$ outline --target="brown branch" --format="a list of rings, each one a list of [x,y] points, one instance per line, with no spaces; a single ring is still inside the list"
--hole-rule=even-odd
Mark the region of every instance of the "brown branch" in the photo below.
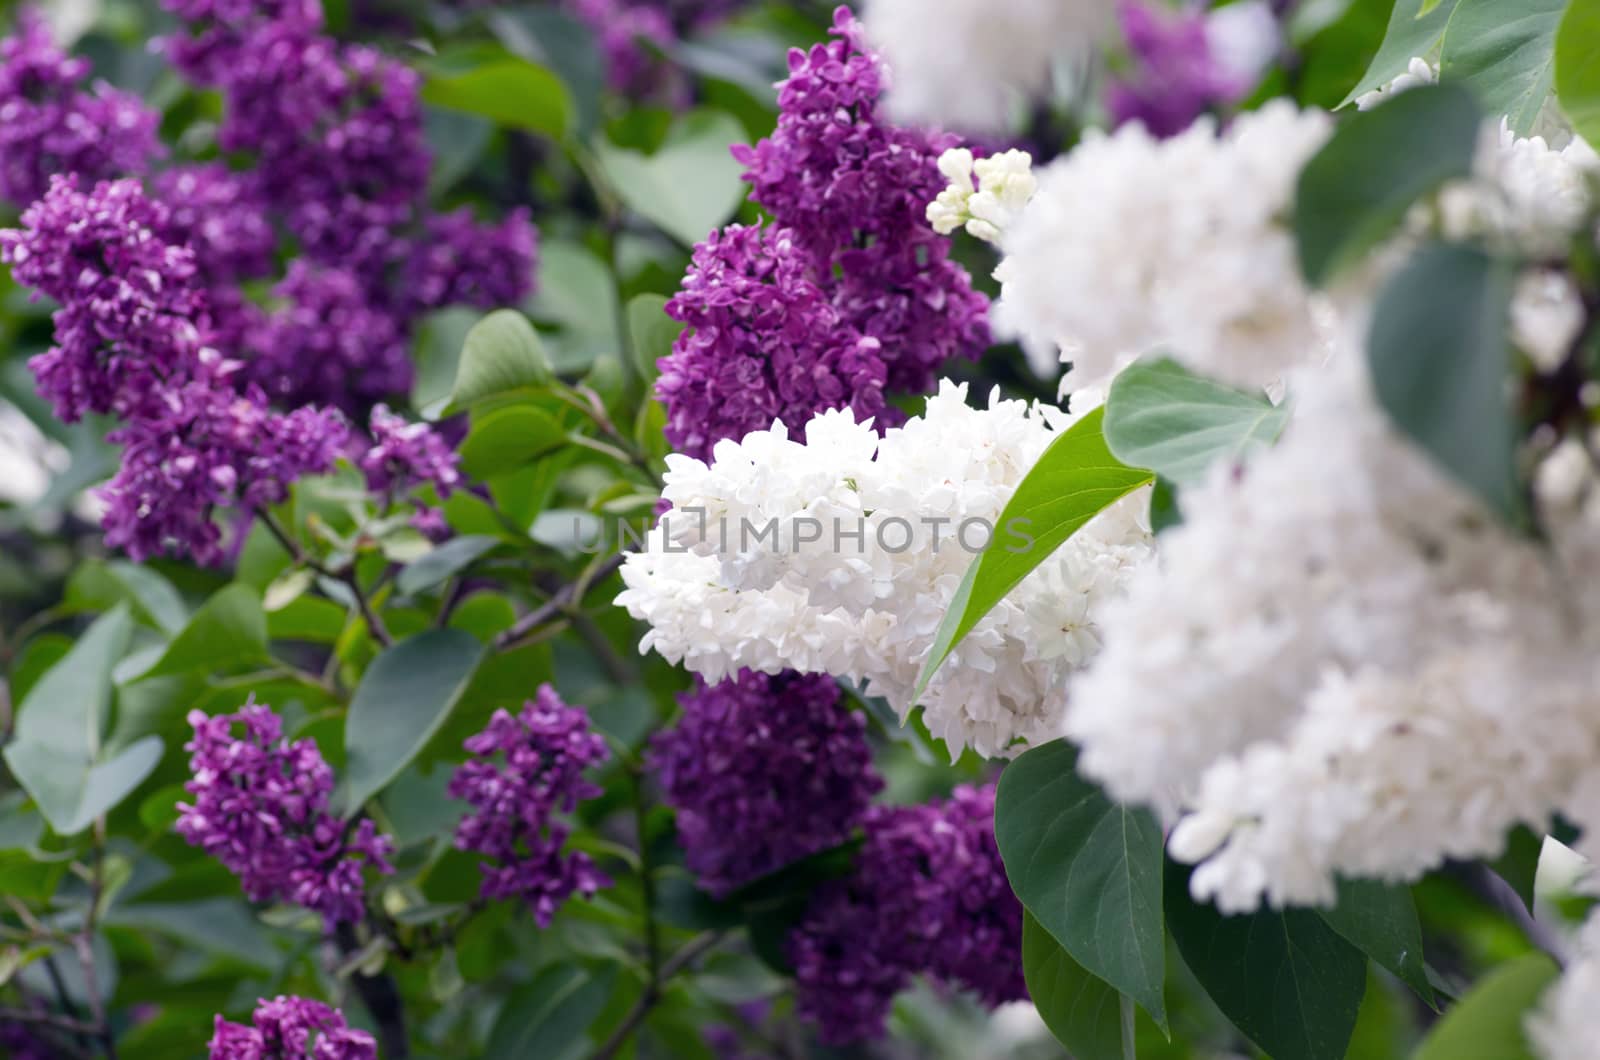
[[[614,1032],[591,1056],[590,1060],[608,1060],[617,1055],[661,999],[663,986],[675,976],[719,944],[724,938],[724,932],[713,930],[688,942],[661,965],[659,971],[646,985],[645,991]]]
[[[554,597],[521,619],[497,637],[494,646],[497,651],[506,651],[518,646],[541,626],[559,617],[565,616],[592,584],[606,578],[620,568],[625,558],[624,552],[612,556],[577,581],[559,590]]]

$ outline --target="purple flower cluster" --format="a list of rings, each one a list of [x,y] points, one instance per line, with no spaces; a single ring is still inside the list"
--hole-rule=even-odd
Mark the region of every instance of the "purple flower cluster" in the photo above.
[[[671,49],[683,34],[712,25],[738,7],[744,0],[563,0],[563,6],[594,32],[606,69],[608,85],[614,90],[637,98],[652,95],[680,96],[685,85],[673,76],[674,71],[655,54]]]
[[[1118,16],[1134,62],[1132,72],[1107,84],[1107,105],[1115,124],[1140,121],[1153,136],[1166,137],[1178,134],[1211,108],[1238,101],[1250,86],[1234,72],[1227,70],[1213,53],[1207,34],[1206,15],[1203,7],[1174,12],[1144,0],[1119,0]]]
[[[50,1043],[39,1036],[33,1024],[11,1020],[0,1019],[0,1055],[12,1060],[53,1060],[59,1053]]]
[[[849,710],[835,681],[824,675],[742,673],[709,687],[702,681],[680,699],[682,716],[674,728],[657,737],[652,762],[658,771],[666,800],[676,810],[679,837],[686,853],[686,864],[706,890],[719,897],[795,861],[843,842],[862,819],[873,796],[883,788],[864,737],[864,717]]]
[[[677,450],[707,460],[716,441],[770,428],[776,419],[798,428],[819,410],[850,406],[861,419],[884,414],[887,369],[881,344],[846,325],[830,299],[812,278],[809,261],[796,249],[794,232],[783,228],[734,225],[714,233],[696,248],[680,292],[668,303],[667,313],[687,326],[670,355],[661,361],[657,393],[668,411],[667,434]]]
[[[312,740],[290,741],[283,738],[281,717],[252,699],[235,714],[212,717],[195,710],[187,717],[195,736],[185,747],[191,754],[192,779],[185,786],[194,801],[180,804],[176,830],[191,844],[202,848],[238,876],[245,894],[253,901],[284,900],[321,913],[330,932],[338,924],[359,921],[364,914],[364,867],[389,874],[393,842],[365,818],[351,829],[328,809],[336,778]]]
[[[588,897],[610,882],[583,852],[562,852],[570,830],[556,815],[573,813],[579,802],[602,792],[582,776],[585,770],[609,757],[604,738],[590,731],[585,711],[565,703],[549,685],[543,685],[517,716],[498,710],[486,728],[466,741],[465,748],[474,756],[458,768],[447,787],[449,795],[473,807],[457,827],[455,847],[476,852],[493,860],[482,863],[482,896],[491,900],[520,899],[528,904],[539,927],[548,927],[557,908],[576,892]]]
[[[87,60],[67,57],[54,43],[47,23],[30,8],[18,13],[18,32],[0,43],[0,198],[22,207],[45,194],[52,174],[76,173],[91,181],[144,172],[151,160],[161,153],[156,133],[160,117],[137,98],[102,83],[86,84],[90,70]]]
[[[824,1043],[839,1044],[881,1036],[895,996],[918,975],[927,975],[944,984],[970,990],[989,1006],[1026,997],[1020,958],[1022,909],[1008,887],[993,834],[994,788],[959,787],[946,802],[912,807],[877,807],[868,812],[865,841],[850,875],[824,885],[789,938],[789,956],[795,970],[798,1013],[815,1024]]]
[[[420,315],[452,303],[491,308],[518,303],[530,293],[537,238],[526,211],[516,211],[498,224],[481,224],[466,210],[436,216],[426,201],[432,160],[426,145],[418,74],[367,45],[341,43],[327,35],[317,0],[162,0],[186,28],[163,45],[177,68],[194,83],[219,90],[225,105],[217,140],[226,151],[254,159],[237,197],[203,205],[211,233],[247,260],[254,236],[227,207],[252,208],[260,225],[281,224],[294,238],[302,256],[274,292],[281,306],[265,321],[245,305],[236,326],[223,329],[252,355],[251,378],[284,405],[315,401],[361,416],[373,403],[408,391],[412,375],[407,342]]]
[[[219,1015],[215,1018],[214,1035],[208,1044],[209,1060],[377,1060],[377,1048],[373,1037],[366,1032],[350,1028],[341,1012],[321,1002],[293,996],[280,996],[274,999],[258,1001],[250,1026],[229,1022]]]
[[[700,244],[681,291],[667,311],[688,326],[662,365],[657,391],[668,411],[668,440],[682,451],[704,458],[715,440],[770,426],[775,417],[795,429],[820,410],[846,407],[887,427],[898,419],[885,394],[928,392],[941,365],[953,357],[977,357],[988,343],[987,301],[925,219],[926,206],[944,186],[936,159],[955,139],[892,126],[878,111],[884,73],[847,8],[835,15],[834,40],[790,53],[790,76],[780,87],[778,124],[771,138],[733,149],[752,187],[751,198],[771,212],[777,227],[765,233],[733,228]]]
[[[11,265],[15,280],[60,303],[54,315],[56,346],[29,361],[41,392],[69,423],[90,412],[115,414],[123,421],[108,439],[127,448],[119,471],[104,491],[107,542],[139,559],[164,551],[187,552],[202,564],[218,562],[222,554],[214,510],[239,505],[258,507],[282,500],[294,479],[330,469],[349,433],[339,413],[308,406],[286,415],[272,411],[258,388],[236,386],[237,365],[214,350],[209,299],[199,280],[194,251],[171,240],[171,213],[130,180],[102,183],[85,193],[74,177],[56,177],[48,193],[24,212],[21,229],[0,232],[0,259]]]

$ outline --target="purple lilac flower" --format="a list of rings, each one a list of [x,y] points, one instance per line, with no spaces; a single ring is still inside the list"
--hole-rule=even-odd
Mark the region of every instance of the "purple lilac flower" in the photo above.
[[[808,277],[809,265],[787,228],[732,226],[710,235],[696,250],[681,289],[665,308],[669,315],[688,326],[661,363],[656,392],[668,410],[666,437],[680,451],[707,460],[716,441],[770,428],[776,419],[798,430],[817,412],[848,406],[860,417],[883,417],[887,411],[884,391],[887,372],[880,343],[858,333],[844,321],[821,288]]]
[[[265,397],[256,387],[239,392],[216,380],[199,379],[162,391],[159,403],[107,436],[125,447],[117,475],[99,492],[106,505],[104,524],[107,545],[123,549],[137,561],[162,553],[188,554],[201,565],[214,565],[224,559],[220,528],[212,517],[216,509],[268,507],[287,498],[289,485],[300,477],[330,471],[348,439],[348,426],[338,412],[307,405],[285,415],[268,409]]]
[[[311,401],[335,405],[355,416],[376,401],[407,393],[412,385],[413,367],[401,322],[390,312],[372,303],[369,291],[360,278],[346,269],[320,267],[297,259],[273,292],[282,304],[256,327],[246,341],[252,355],[247,372],[274,401],[288,408]]]
[[[1118,15],[1135,65],[1129,75],[1111,80],[1107,89],[1107,106],[1116,125],[1139,120],[1155,137],[1171,137],[1189,127],[1196,118],[1214,107],[1238,101],[1250,87],[1236,72],[1228,70],[1213,54],[1208,37],[1206,13],[1198,7],[1174,12],[1144,0],[1119,0]]]
[[[864,717],[849,710],[835,681],[824,675],[742,673],[709,687],[703,680],[679,700],[683,713],[675,727],[658,736],[652,757],[668,802],[677,812],[678,832],[686,854],[686,864],[706,890],[719,897],[792,862],[843,842],[862,818],[872,797],[883,788],[864,737]]]
[[[187,25],[188,33],[159,42],[175,66],[189,80],[207,87],[219,86],[238,65],[242,53],[248,51],[253,34],[275,27],[287,27],[308,34],[317,32],[324,24],[321,0],[162,0],[162,7]]]
[[[609,757],[604,738],[590,731],[586,712],[563,702],[550,685],[543,685],[517,716],[499,709],[485,730],[465,742],[473,757],[458,767],[448,786],[449,795],[472,806],[457,828],[455,847],[477,852],[491,859],[482,863],[482,896],[491,900],[520,899],[528,904],[539,927],[548,927],[558,907],[576,892],[588,897],[610,883],[584,852],[561,852],[570,830],[555,815],[573,813],[580,801],[599,795],[602,790],[582,777],[585,770]]]
[[[258,1001],[250,1026],[229,1022],[219,1015],[215,1019],[213,1039],[208,1043],[209,1060],[376,1060],[378,1054],[375,1040],[366,1032],[350,1028],[340,1011],[318,1001],[292,996],[280,996],[274,999]]]
[[[365,475],[369,491],[389,495],[403,493],[425,484],[432,484],[442,498],[448,496],[460,481],[459,456],[429,424],[409,422],[380,404],[373,409],[370,422],[371,445],[360,459],[359,466]]]
[[[0,1055],[12,1060],[55,1060],[59,1051],[47,1041],[41,1038],[33,1024],[10,1020],[0,1020]]]
[[[328,807],[336,778],[312,740],[290,741],[283,738],[281,717],[252,699],[236,714],[211,717],[197,710],[187,716],[195,736],[184,748],[191,752],[192,779],[185,785],[193,803],[180,803],[176,830],[191,844],[202,848],[238,876],[245,894],[253,901],[285,900],[321,913],[330,932],[337,924],[358,921],[364,914],[364,867],[389,874],[393,842],[365,818],[351,832]]]
[[[83,193],[75,176],[56,176],[47,194],[23,212],[21,229],[0,232],[0,259],[11,265],[15,280],[60,303],[54,317],[56,347],[29,360],[40,390],[63,421],[74,422],[88,412],[129,415],[148,402],[168,380],[182,376],[205,344],[198,322],[206,306],[198,284],[193,252],[162,237],[170,217],[164,206],[147,198],[136,180],[102,183]]]
[[[253,174],[232,171],[219,162],[175,166],[155,176],[152,196],[165,205],[168,215],[165,230],[174,241],[190,248],[203,278],[211,284],[267,277],[276,269],[276,236],[266,212],[260,183]]]
[[[485,309],[517,305],[528,293],[537,255],[537,234],[525,209],[515,210],[499,224],[478,223],[468,208],[428,218],[424,236],[415,242],[401,288],[409,300],[408,311],[418,314],[449,305],[469,305]]]
[[[46,194],[53,174],[75,173],[90,181],[143,173],[151,160],[161,154],[156,132],[160,117],[135,96],[114,89],[103,82],[86,85],[90,70],[87,60],[67,57],[54,43],[48,26],[35,10],[26,7],[19,12],[17,34],[0,42],[0,197],[21,207]]]
[[[988,345],[987,301],[926,221],[924,210],[945,184],[936,159],[955,139],[892,126],[877,113],[884,78],[878,59],[865,49],[857,22],[841,7],[835,15],[834,41],[790,53],[790,77],[780,87],[778,129],[756,145],[735,147],[754,200],[773,214],[779,228],[761,236],[734,227],[698,246],[683,289],[668,311],[689,326],[663,364],[657,391],[669,414],[668,439],[679,449],[703,457],[720,436],[738,437],[780,418],[793,429],[824,409],[847,407],[885,427],[896,422],[885,393],[923,393],[933,388],[941,364],[954,357],[975,357]],[[783,338],[774,348],[767,343],[776,323]]]
[[[1007,886],[993,837],[993,789],[959,788],[948,802],[910,807],[874,807],[867,816],[866,839],[850,875],[823,885],[789,940],[789,955],[795,970],[798,1012],[816,1025],[821,1039],[830,1045],[880,1037],[895,996],[918,975],[930,975],[945,983],[971,988],[989,1006],[1026,997],[1020,973],[1021,908]]]

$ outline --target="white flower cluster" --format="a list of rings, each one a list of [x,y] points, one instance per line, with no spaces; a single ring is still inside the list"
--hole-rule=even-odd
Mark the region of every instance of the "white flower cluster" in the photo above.
[[[803,445],[781,426],[717,445],[712,464],[671,456],[664,495],[672,505],[646,551],[630,555],[621,572],[627,587],[616,601],[650,626],[641,646],[714,681],[743,667],[768,673],[789,669],[849,677],[886,699],[904,717],[913,709],[918,673],[965,571],[992,534],[997,547],[1025,548],[1038,527],[996,525],[1017,485],[1069,419],[1061,410],[993,398],[984,410],[967,406],[965,388],[945,381],[923,415],[880,436],[846,411],[824,413],[806,425]],[[1101,514],[1028,577],[961,642],[920,698],[928,728],[956,753],[968,745],[984,756],[1001,756],[1058,736],[1070,678],[1099,650],[1098,611],[1151,551],[1151,536],[1141,522],[1149,500],[1141,490]]]
[[[891,114],[907,124],[933,125],[973,132],[1004,133],[1019,106],[1049,90],[1057,61],[1084,57],[1114,26],[1115,0],[868,0],[862,17],[869,39],[886,61],[891,77],[887,101]]]
[[[1097,381],[1143,353],[1160,347],[1197,370],[1249,387],[1269,384],[1291,365],[1323,358],[1333,310],[1302,283],[1287,215],[1300,166],[1324,143],[1332,127],[1328,114],[1279,101],[1238,117],[1223,133],[1206,117],[1178,136],[1163,142],[1133,123],[1109,135],[1090,134],[1080,146],[1039,173],[1037,194],[1006,233],[998,276],[1004,288],[995,314],[998,328],[1020,337],[1042,371],[1058,357],[1073,364],[1073,381]]]
[[[1576,959],[1567,967],[1560,980],[1546,992],[1540,1004],[1524,1023],[1527,1036],[1542,1060],[1593,1060],[1600,1037],[1600,1005],[1595,1004],[1600,995],[1600,913],[1592,913],[1579,935]]]
[[[952,147],[941,155],[938,166],[950,183],[927,208],[927,219],[936,232],[947,236],[963,225],[968,233],[987,242],[998,243],[1037,190],[1037,181],[1032,172],[1032,156],[1025,151],[1013,150],[975,160],[969,149]]]
[[[1409,62],[1407,70],[1384,85],[1359,95],[1354,101],[1358,110],[1367,111],[1386,101],[1395,94],[1420,85],[1437,83],[1439,79],[1439,68],[1437,64],[1420,57],[1412,57]]]
[[[1600,599],[1579,589],[1600,575],[1600,511],[1592,469],[1576,444],[1558,449],[1541,468],[1539,490],[1551,548],[1514,538],[1391,427],[1371,394],[1363,357],[1351,350],[1327,368],[1290,377],[1295,416],[1280,445],[1182,495],[1183,524],[1162,536],[1159,561],[1136,573],[1126,593],[1101,612],[1106,648],[1074,687],[1065,729],[1082,747],[1081,765],[1120,799],[1154,804],[1177,823],[1169,847],[1178,859],[1198,863],[1192,889],[1229,911],[1333,900],[1337,874],[1410,880],[1446,858],[1493,857],[1517,822],[1541,828],[1558,809],[1581,823],[1584,787],[1600,777]]]

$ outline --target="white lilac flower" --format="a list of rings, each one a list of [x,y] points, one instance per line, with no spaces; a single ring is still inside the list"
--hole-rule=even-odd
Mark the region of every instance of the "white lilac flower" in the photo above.
[[[1600,1042],[1600,1007],[1594,1003],[1600,993],[1600,913],[1591,913],[1579,935],[1576,959],[1569,964],[1560,979],[1545,994],[1539,1005],[1524,1022],[1527,1036],[1541,1060],[1593,1060],[1596,1042]]]
[[[947,235],[962,226],[974,237],[990,243],[998,243],[1037,190],[1037,181],[1032,171],[1032,156],[1025,151],[1010,150],[974,161],[971,151],[964,148],[952,148],[942,155],[939,162],[941,171],[951,183],[927,208],[927,218],[936,231]]]
[[[1073,380],[1099,380],[1132,358],[1159,347],[1199,371],[1244,385],[1265,386],[1292,364],[1320,360],[1326,351],[1330,309],[1300,281],[1294,241],[1286,222],[1298,171],[1330,134],[1329,115],[1280,101],[1239,117],[1223,132],[1207,117],[1172,139],[1158,141],[1135,123],[1108,135],[1091,133],[1080,146],[1038,174],[1038,191],[1006,233],[998,276],[1004,288],[995,313],[998,328],[1020,338],[1041,371],[1058,358],[1073,363]]]
[[[1114,27],[1115,0],[868,0],[863,15],[867,36],[885,58],[892,78],[888,102],[891,114],[904,123],[992,133],[1005,132],[1018,108],[1048,91],[1056,65],[1084,58]]]
[[[1099,650],[1098,610],[1151,551],[1143,494],[1126,498],[1082,529],[991,612],[956,649],[919,700],[914,693],[919,670],[965,571],[992,532],[1023,547],[997,520],[1018,484],[1069,418],[1059,410],[994,399],[982,410],[967,406],[965,387],[946,382],[921,416],[880,436],[846,411],[823,413],[808,424],[803,445],[780,426],[717,445],[711,465],[683,457],[671,458],[664,497],[673,504],[646,551],[631,556],[621,571],[627,587],[617,602],[651,627],[641,645],[714,681],[744,668],[771,673],[789,669],[848,677],[887,699],[903,717],[920,702],[928,728],[955,752],[966,746],[993,757],[1058,736],[1069,680]]]
[[[1445,859],[1495,856],[1508,829],[1519,823],[1542,827],[1557,810],[1580,822],[1600,819],[1577,795],[1600,778],[1600,604],[1571,591],[1600,574],[1600,508],[1592,499],[1595,476],[1575,444],[1549,456],[1537,484],[1551,549],[1514,537],[1391,427],[1371,395],[1363,358],[1351,350],[1324,369],[1291,377],[1295,417],[1279,446],[1183,495],[1184,523],[1163,536],[1159,562],[1136,572],[1125,594],[1099,613],[1105,648],[1075,685],[1064,731],[1082,745],[1081,766],[1120,799],[1154,804],[1177,823],[1170,842],[1174,857],[1198,864],[1191,887],[1226,910],[1332,901],[1338,875],[1410,880]]]
[[[1439,79],[1439,66],[1421,57],[1414,57],[1409,60],[1407,70],[1383,85],[1357,96],[1354,102],[1358,109],[1363,111],[1373,109],[1396,94],[1419,85],[1436,83]]]

